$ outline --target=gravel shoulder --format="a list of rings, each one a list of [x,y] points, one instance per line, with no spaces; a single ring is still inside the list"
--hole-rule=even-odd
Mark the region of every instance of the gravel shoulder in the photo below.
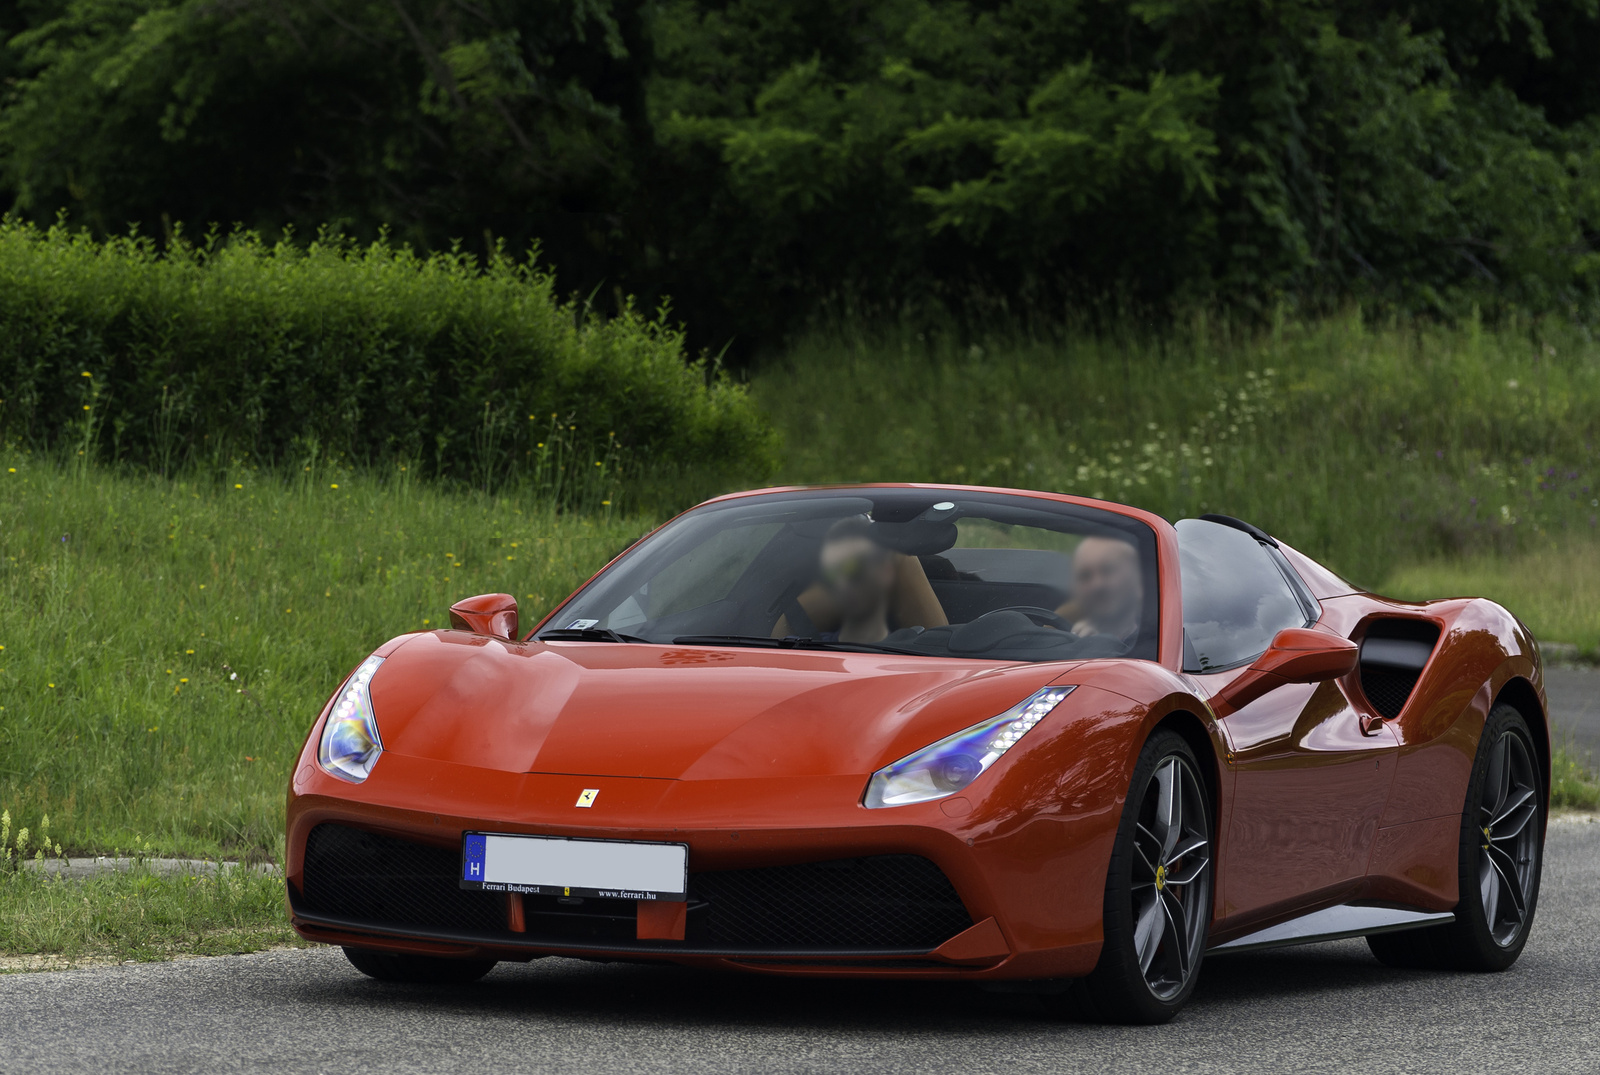
[[[1600,666],[1562,665],[1547,667],[1545,677],[1547,703],[1551,718],[1553,737],[1558,744],[1568,742],[1582,760],[1586,758],[1590,771],[1600,768]]]

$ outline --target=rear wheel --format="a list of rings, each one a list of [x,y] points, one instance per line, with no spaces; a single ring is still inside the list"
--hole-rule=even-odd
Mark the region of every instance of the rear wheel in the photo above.
[[[1104,945],[1095,970],[1072,991],[1073,1004],[1106,1021],[1151,1024],[1168,1021],[1190,997],[1197,979],[1210,923],[1212,903],[1212,824],[1209,800],[1194,753],[1182,737],[1164,730],[1147,741],[1136,766],[1110,861],[1104,903]]]
[[[1460,900],[1452,923],[1427,929],[1368,937],[1368,945],[1378,959],[1391,966],[1499,972],[1513,965],[1525,945],[1534,915],[1540,881],[1545,820],[1545,801],[1540,768],[1527,723],[1515,708],[1503,704],[1492,711],[1480,739],[1463,814],[1458,853]]]
[[[493,960],[449,958],[372,950],[346,946],[343,950],[350,963],[364,974],[375,979],[386,981],[425,984],[463,984],[476,981],[488,973],[497,963]]]

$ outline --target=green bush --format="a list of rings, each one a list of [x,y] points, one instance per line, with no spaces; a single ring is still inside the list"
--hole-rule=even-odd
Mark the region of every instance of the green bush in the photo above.
[[[763,477],[773,464],[772,435],[741,389],[705,360],[686,361],[681,333],[665,319],[628,308],[607,319],[556,297],[552,273],[497,253],[485,265],[460,252],[423,257],[383,241],[364,247],[322,237],[302,248],[286,240],[270,246],[249,232],[194,245],[179,238],[162,248],[138,236],[99,242],[59,225],[45,231],[10,218],[0,223],[0,426],[13,442],[150,465],[166,474],[192,463],[219,469],[240,462],[296,465],[331,457],[357,466],[401,459],[421,471],[489,488],[516,474],[539,474],[560,500],[596,486],[585,472],[627,466],[636,490],[675,497]]]

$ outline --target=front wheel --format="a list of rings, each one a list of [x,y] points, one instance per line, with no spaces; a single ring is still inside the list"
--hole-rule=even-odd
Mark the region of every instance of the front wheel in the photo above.
[[[1490,713],[1479,742],[1462,819],[1458,852],[1460,896],[1455,921],[1439,927],[1368,937],[1368,943],[1375,956],[1389,966],[1498,972],[1512,966],[1525,946],[1534,915],[1540,882],[1546,806],[1538,758],[1527,724],[1516,708],[1501,704]]]
[[[346,946],[343,950],[349,962],[364,974],[377,980],[421,984],[464,984],[476,981],[488,973],[497,963],[493,960],[459,959],[366,949]]]
[[[1213,826],[1209,798],[1194,753],[1181,735],[1161,730],[1146,743],[1136,766],[1109,865],[1104,904],[1104,944],[1096,968],[1071,994],[1075,1005],[1106,1021],[1154,1025],[1171,1019],[1189,998],[1197,980],[1210,924],[1212,901]]]

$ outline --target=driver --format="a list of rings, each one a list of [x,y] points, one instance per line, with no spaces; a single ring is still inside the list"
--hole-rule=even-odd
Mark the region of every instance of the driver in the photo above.
[[[838,521],[829,529],[822,543],[820,557],[820,578],[839,615],[839,629],[820,635],[824,640],[873,645],[882,641],[892,631],[889,624],[890,602],[896,580],[896,564],[894,554],[874,539],[871,522],[864,517],[849,517]]]
[[[1137,639],[1144,589],[1137,550],[1131,543],[1111,537],[1089,536],[1082,539],[1073,556],[1073,599],[1057,611],[1064,616],[1081,615],[1071,628],[1077,636],[1107,635],[1131,646]]]

